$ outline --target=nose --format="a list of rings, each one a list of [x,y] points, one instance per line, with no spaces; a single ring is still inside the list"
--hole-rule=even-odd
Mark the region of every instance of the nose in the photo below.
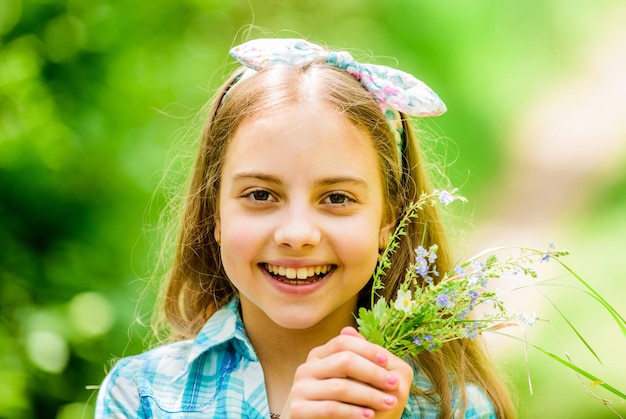
[[[313,209],[300,205],[286,206],[280,215],[280,219],[277,227],[274,233],[274,239],[276,244],[283,247],[288,247],[292,249],[299,249],[309,247],[313,247],[319,244],[321,240],[321,231],[319,227],[317,218]]]

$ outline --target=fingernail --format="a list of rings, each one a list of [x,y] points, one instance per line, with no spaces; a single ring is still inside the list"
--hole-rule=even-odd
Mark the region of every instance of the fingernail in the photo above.
[[[388,384],[396,384],[398,381],[398,377],[393,374],[389,374],[386,376]]]
[[[385,354],[379,353],[376,356],[376,361],[380,364],[384,364],[386,363],[388,358],[387,357]]]
[[[390,406],[394,405],[396,403],[396,399],[394,396],[386,395],[385,397],[384,395],[384,400],[385,404],[389,405]]]
[[[364,409],[362,412],[363,417],[364,417],[368,418],[373,417],[374,412],[370,409]]]

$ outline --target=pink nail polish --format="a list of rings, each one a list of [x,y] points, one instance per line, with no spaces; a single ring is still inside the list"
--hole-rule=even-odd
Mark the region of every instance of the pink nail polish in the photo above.
[[[392,374],[388,374],[386,378],[387,378],[387,382],[390,384],[396,384],[398,381],[398,377]]]
[[[376,356],[376,361],[381,365],[386,363],[387,361],[387,357],[385,354],[379,353]]]
[[[368,418],[373,417],[373,411],[369,409],[364,409],[362,412],[363,417],[364,417]]]
[[[384,396],[384,400],[385,404],[389,405],[390,406],[394,405],[396,401],[396,398],[392,396],[386,395],[388,396]]]

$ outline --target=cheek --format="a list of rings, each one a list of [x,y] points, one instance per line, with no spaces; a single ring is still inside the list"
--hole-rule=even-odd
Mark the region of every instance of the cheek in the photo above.
[[[352,269],[358,271],[360,275],[367,276],[366,281],[370,277],[377,263],[378,253],[379,231],[371,228],[365,228],[365,226],[352,226],[348,228],[339,229],[340,234],[335,234],[336,244],[335,248],[341,260]]]
[[[223,255],[235,257],[244,256],[249,257],[249,250],[258,245],[262,238],[264,228],[262,223],[249,222],[243,219],[237,220],[226,220],[222,222],[221,229],[221,237],[222,241],[221,245]]]

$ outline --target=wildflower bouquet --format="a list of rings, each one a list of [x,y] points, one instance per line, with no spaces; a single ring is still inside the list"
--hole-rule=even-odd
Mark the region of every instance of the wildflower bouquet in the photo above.
[[[509,311],[496,291],[487,288],[488,280],[507,274],[528,276],[535,280],[538,275],[533,265],[538,262],[555,260],[584,287],[585,292],[600,303],[614,319],[626,337],[626,320],[590,286],[560,259],[569,253],[551,244],[544,250],[525,248],[515,248],[515,253],[503,258],[497,255],[505,248],[489,249],[462,263],[457,264],[448,272],[438,272],[436,266],[438,247],[434,245],[428,248],[420,246],[415,250],[415,260],[406,270],[395,300],[388,301],[378,293],[384,286],[383,278],[391,265],[391,256],[397,248],[399,239],[406,234],[406,227],[425,205],[448,204],[454,201],[466,201],[454,191],[435,191],[430,194],[423,194],[418,201],[410,204],[382,254],[373,276],[370,309],[360,308],[357,320],[360,333],[370,341],[386,348],[399,357],[414,356],[425,350],[436,351],[448,341],[467,338],[472,339],[486,331],[494,331],[510,325],[531,325],[537,320],[536,315]],[[623,399],[626,395],[569,361],[528,342],[524,342]],[[594,352],[582,336],[557,308],[558,312],[595,357]],[[475,316],[477,307],[482,314]]]

